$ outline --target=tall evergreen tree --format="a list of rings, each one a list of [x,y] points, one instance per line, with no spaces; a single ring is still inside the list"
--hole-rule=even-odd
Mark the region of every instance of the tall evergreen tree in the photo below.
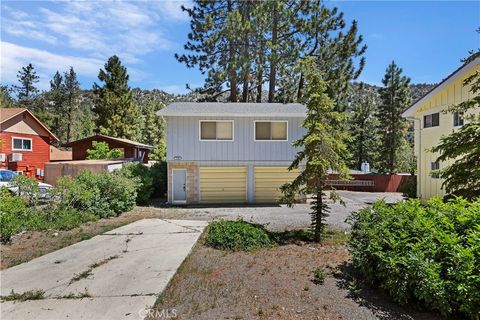
[[[477,71],[465,79],[463,85],[468,88],[471,94],[471,98],[457,105],[449,107],[445,112],[458,112],[465,117],[466,123],[460,128],[449,135],[441,137],[439,144],[431,150],[439,154],[437,161],[440,161],[443,167],[439,171],[440,178],[444,179],[442,185],[448,193],[463,196],[469,199],[480,198],[480,71]],[[469,63],[480,56],[480,50],[469,56],[464,62]]]
[[[408,126],[407,120],[402,117],[401,114],[411,102],[409,88],[410,79],[402,75],[402,69],[397,66],[393,60],[392,63],[387,67],[385,75],[382,81],[384,87],[380,89],[381,104],[378,109],[378,115],[380,139],[380,146],[379,150],[380,154],[379,161],[377,162],[379,171],[383,173],[393,174],[398,171],[399,165],[399,153],[407,142],[406,139],[406,133]]]
[[[296,195],[300,192],[304,194],[312,194],[314,199],[312,203],[312,225],[314,232],[314,241],[320,242],[325,225],[325,219],[328,215],[329,207],[326,201],[326,182],[331,171],[338,172],[341,178],[348,178],[348,168],[343,159],[349,158],[345,142],[348,136],[343,130],[342,122],[345,121],[345,114],[335,111],[335,103],[328,95],[328,85],[319,73],[315,71],[316,67],[309,58],[302,63],[306,83],[304,101],[307,108],[307,116],[302,125],[306,129],[307,133],[292,145],[301,149],[288,169],[292,170],[304,165],[304,168],[295,180],[282,186],[281,189],[284,195],[282,200],[291,206],[295,201]],[[336,193],[332,191],[329,197],[335,201],[339,199]]]
[[[165,127],[165,122],[163,118],[156,115],[156,112],[165,106],[162,103],[150,101],[145,106],[142,113],[143,113],[142,122],[143,122],[142,131],[142,135],[141,142],[154,146],[154,151],[148,156],[152,160],[165,160],[166,154]]]
[[[62,75],[57,71],[54,76],[50,83],[50,90],[46,94],[46,99],[48,102],[47,109],[50,116],[50,121],[51,122],[47,123],[55,135],[60,138],[60,140],[64,141],[63,138],[66,132],[65,127],[64,105],[65,101],[65,90]]]
[[[207,75],[204,86],[198,91],[209,94],[207,99],[214,100],[224,92],[229,92],[229,101],[262,101],[262,86],[268,83],[268,102],[289,102],[301,99],[303,93],[304,79],[298,68],[300,60],[309,57],[316,57],[318,70],[329,83],[329,93],[338,100],[351,80],[356,79],[363,68],[364,62],[362,56],[366,48],[362,43],[362,37],[358,35],[358,29],[355,20],[348,29],[342,15],[336,8],[330,9],[326,7],[318,0],[285,0],[251,1],[232,0],[212,1],[196,0],[192,8],[183,8],[190,16],[190,31],[185,48],[190,54],[176,55],[177,60],[190,68],[197,67]],[[342,105],[337,103],[337,109]],[[240,99],[238,91],[242,93]]]
[[[139,115],[139,107],[133,102],[132,92],[128,84],[129,76],[126,69],[121,63],[120,59],[115,55],[110,57],[105,65],[105,70],[101,69],[98,76],[99,80],[104,83],[101,85],[94,83],[93,88],[96,98],[94,109],[97,115],[97,126],[100,133],[121,138],[134,139],[138,139],[139,129],[138,123]]]
[[[17,75],[17,78],[21,85],[13,86],[13,88],[17,95],[19,105],[29,109],[34,112],[38,110],[32,110],[34,107],[34,103],[33,103],[39,92],[36,85],[39,81],[39,77],[36,72],[32,64],[30,63],[19,71]]]
[[[205,85],[201,92],[209,94],[210,98],[214,100],[220,94],[226,91],[230,92],[229,97],[229,101],[236,102],[238,98],[238,68],[239,64],[238,60],[239,38],[240,33],[238,29],[240,25],[238,20],[237,1],[233,0],[219,1],[202,1],[198,0],[194,2],[192,9],[182,6],[182,9],[187,12],[191,19],[190,24],[191,31],[188,35],[188,41],[184,46],[186,50],[191,51],[192,54],[175,55],[176,59],[190,68],[197,66],[202,73],[206,75]],[[223,89],[224,85],[227,89]]]
[[[66,122],[66,131],[65,136],[67,144],[71,139],[73,134],[74,126],[78,119],[79,111],[79,104],[80,84],[77,79],[77,76],[72,66],[69,71],[64,73],[64,88],[65,96],[64,115]]]
[[[378,132],[377,134],[378,121],[376,117],[376,106],[371,97],[367,96],[362,96],[359,100],[354,103],[353,111],[350,113],[349,122],[349,133],[351,137],[351,140],[348,144],[350,152],[352,155],[351,165],[359,171],[363,162],[368,162],[373,167],[378,156]]]

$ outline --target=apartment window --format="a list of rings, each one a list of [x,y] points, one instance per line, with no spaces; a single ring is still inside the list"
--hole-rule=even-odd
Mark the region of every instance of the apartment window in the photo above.
[[[33,151],[32,150],[32,139],[24,138],[12,138],[12,143],[13,147],[12,150]]]
[[[288,126],[287,121],[255,121],[255,141],[288,141]]]
[[[461,126],[465,125],[464,124],[464,121],[463,112],[458,112],[458,111],[453,113],[453,123],[454,127]]]
[[[433,171],[438,170],[440,169],[440,165],[439,162],[431,162],[431,176],[433,179],[437,179],[439,178],[439,174],[437,173]]]
[[[433,113],[435,114],[425,115],[424,118],[424,128],[435,127],[439,126],[439,113]]]
[[[226,121],[200,121],[200,141],[206,140],[207,141],[213,140],[228,141],[233,141],[233,120]]]

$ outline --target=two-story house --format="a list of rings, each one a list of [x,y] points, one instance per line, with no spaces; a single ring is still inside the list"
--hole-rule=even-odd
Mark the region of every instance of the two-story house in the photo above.
[[[254,103],[174,103],[161,110],[157,114],[166,118],[167,126],[168,201],[175,204],[214,203],[248,203],[275,202],[280,194],[279,187],[295,178],[298,174],[298,170],[292,172],[287,170],[298,151],[291,143],[302,137],[305,132],[301,125],[306,116],[306,108],[300,104]]]
[[[51,152],[50,146],[52,141],[60,141],[57,137],[28,110],[24,108],[0,108],[0,168],[19,172],[23,174],[41,179],[43,178],[45,163],[50,162]]]
[[[464,84],[464,80],[476,72],[480,72],[480,58],[476,59],[463,65],[452,73],[437,85],[424,96],[407,109],[402,116],[414,122],[415,134],[415,154],[417,158],[417,196],[424,200],[428,199],[434,196],[441,196],[445,195],[445,191],[442,187],[443,180],[431,171],[442,168],[448,163],[440,163],[436,161],[438,155],[430,151],[431,148],[438,145],[442,136],[447,135],[463,125],[465,121],[463,115],[457,112],[453,113],[448,113],[444,112],[447,107],[458,104],[474,97],[468,88]]]

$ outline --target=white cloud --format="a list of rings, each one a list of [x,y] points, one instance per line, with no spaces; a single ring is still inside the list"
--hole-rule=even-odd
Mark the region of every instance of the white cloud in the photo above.
[[[161,1],[159,2],[158,3],[159,7],[162,12],[168,19],[173,20],[183,21],[187,21],[189,18],[187,13],[182,11],[181,7],[182,5],[188,8],[192,6],[192,5],[191,1]]]
[[[99,59],[85,58],[73,56],[63,56],[42,50],[20,46],[12,43],[2,41],[0,44],[0,69],[1,83],[15,83],[17,73],[21,68],[29,63],[32,63],[41,77],[40,87],[45,90],[48,86],[48,81],[57,70],[61,71],[65,71],[71,66],[73,66],[78,75],[82,75],[95,77],[98,73],[99,69],[103,67],[104,61]]]
[[[162,31],[162,24],[165,19],[181,20],[182,12],[180,8],[181,2],[146,2],[134,1],[130,2],[122,1],[73,1],[71,2],[59,2],[48,8],[44,7],[31,14],[8,8],[2,16],[2,31],[14,36],[42,41],[56,46],[80,51],[90,57],[95,58],[110,56],[116,54],[124,61],[128,63],[139,63],[141,56],[156,50],[163,50],[172,48],[173,44]],[[25,19],[16,19],[16,17],[24,15]]]

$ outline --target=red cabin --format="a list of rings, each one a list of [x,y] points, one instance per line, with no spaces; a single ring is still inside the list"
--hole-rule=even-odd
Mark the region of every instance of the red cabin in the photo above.
[[[25,175],[42,179],[44,175],[44,164],[50,162],[50,146],[53,141],[60,141],[57,137],[28,110],[24,108],[0,108],[0,168],[20,172]]]

